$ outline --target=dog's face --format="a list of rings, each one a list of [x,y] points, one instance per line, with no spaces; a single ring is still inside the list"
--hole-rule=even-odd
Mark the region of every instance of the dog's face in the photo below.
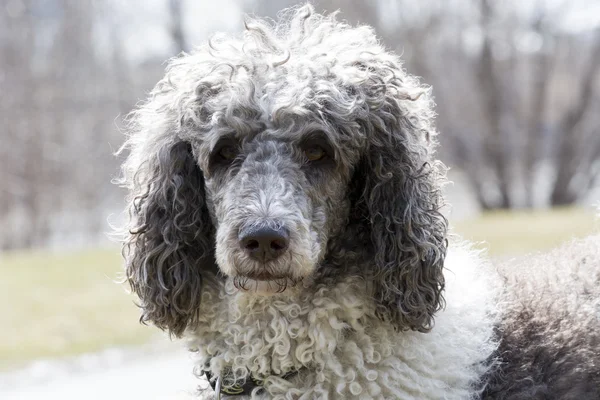
[[[240,290],[264,293],[280,292],[301,281],[308,282],[320,268],[328,267],[329,276],[348,272],[349,264],[361,262],[350,272],[363,275],[372,293],[378,315],[403,329],[428,330],[442,302],[443,277],[442,269],[446,248],[446,221],[439,211],[441,205],[440,184],[442,178],[431,157],[434,138],[432,100],[418,81],[403,71],[397,58],[383,49],[369,27],[352,28],[329,17],[317,16],[309,6],[294,11],[276,30],[260,21],[249,22],[244,39],[220,39],[170,63],[165,78],[158,83],[148,102],[133,113],[127,146],[132,151],[124,165],[124,182],[130,193],[130,220],[125,239],[126,277],[140,299],[144,319],[177,335],[195,323],[205,279],[231,279]]]
[[[262,293],[280,292],[311,275],[325,255],[328,239],[341,230],[349,209],[348,188],[351,172],[345,163],[337,162],[341,159],[357,158],[356,153],[337,145],[336,132],[327,132],[327,127],[320,125],[316,119],[285,126],[285,117],[278,127],[265,111],[263,121],[247,121],[247,126],[259,127],[254,131],[249,129],[237,133],[227,127],[227,118],[219,121],[213,132],[226,132],[207,135],[211,138],[197,147],[198,163],[204,174],[208,209],[216,229],[215,239],[217,263],[222,273],[233,278],[237,288]]]

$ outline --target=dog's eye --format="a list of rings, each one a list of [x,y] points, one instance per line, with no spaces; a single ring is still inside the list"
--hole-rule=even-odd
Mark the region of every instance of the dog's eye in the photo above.
[[[317,145],[316,145],[308,147],[304,151],[305,155],[309,161],[318,161],[326,157],[327,154],[323,148]]]
[[[238,143],[230,139],[223,139],[216,145],[212,152],[210,156],[210,169],[222,167],[227,168],[234,163],[239,156],[241,149]]]
[[[219,151],[218,154],[221,159],[225,161],[230,161],[234,160],[237,156],[238,152],[236,148],[234,146],[230,145],[225,145],[227,146],[223,146]]]

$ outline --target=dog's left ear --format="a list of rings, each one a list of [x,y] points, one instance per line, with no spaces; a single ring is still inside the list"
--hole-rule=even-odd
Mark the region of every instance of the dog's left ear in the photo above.
[[[407,329],[425,332],[432,328],[434,313],[443,307],[443,297],[444,279],[442,271],[447,247],[447,219],[439,212],[442,205],[441,186],[444,176],[441,166],[432,159],[434,136],[432,102],[428,92],[407,92],[406,86],[412,83],[414,89],[420,89],[417,82],[399,70],[369,68],[375,73],[366,91],[366,102],[369,106],[368,119],[361,122],[368,141],[360,166],[356,170],[353,184],[354,200],[354,213],[364,221],[364,229],[370,234],[374,263],[373,276],[375,295],[378,306],[377,312],[380,317],[394,321],[400,329]]]

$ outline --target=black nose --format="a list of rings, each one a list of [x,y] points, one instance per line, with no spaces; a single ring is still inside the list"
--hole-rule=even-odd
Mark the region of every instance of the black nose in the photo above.
[[[252,229],[242,230],[239,235],[239,241],[241,248],[245,250],[251,257],[258,261],[265,262],[275,259],[285,252],[289,243],[289,236],[287,231],[283,228],[275,229],[267,227],[261,227]]]

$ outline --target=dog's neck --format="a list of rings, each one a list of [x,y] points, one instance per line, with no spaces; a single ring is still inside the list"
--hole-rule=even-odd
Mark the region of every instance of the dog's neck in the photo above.
[[[374,313],[372,302],[366,298],[367,288],[364,280],[356,278],[339,282],[334,286],[304,282],[290,292],[271,296],[264,296],[238,291],[230,281],[220,285],[208,287],[203,294],[199,320],[196,328],[188,331],[189,346],[196,351],[203,365],[208,362],[211,374],[216,375],[226,368],[244,370],[256,378],[263,378],[272,375],[282,375],[317,362],[322,353],[332,352],[349,331],[364,331],[374,324],[367,322]]]
[[[483,299],[490,299],[491,287],[480,270],[484,267],[467,252],[461,255],[450,255],[452,270],[447,276],[447,291],[448,307],[437,315],[435,328],[427,334],[410,331],[399,331],[391,323],[377,319],[368,280],[357,274],[297,286],[296,291],[268,297],[241,292],[228,281],[205,282],[198,324],[187,332],[188,346],[195,351],[197,374],[207,370],[215,377],[231,371],[238,384],[249,378],[265,379],[270,398],[284,398],[291,393],[307,393],[307,398],[323,398],[323,393],[342,398],[354,398],[361,390],[369,393],[368,398],[468,398],[479,376],[487,370],[487,361],[496,346],[490,337],[494,320],[490,311],[494,305]],[[416,394],[411,391],[418,380],[422,392]],[[292,371],[301,371],[288,380],[282,378]]]

